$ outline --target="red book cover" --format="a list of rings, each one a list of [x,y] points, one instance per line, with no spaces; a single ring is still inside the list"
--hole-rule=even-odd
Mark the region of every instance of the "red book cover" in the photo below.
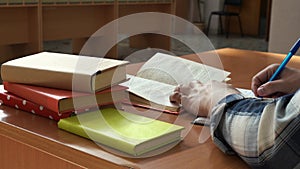
[[[107,105],[120,102],[125,98],[125,91],[127,88],[122,86],[116,85],[108,89],[94,93],[96,94],[91,93],[73,92],[68,90],[64,90],[44,87],[35,86],[15,83],[3,82],[4,86],[4,89],[13,94],[30,101],[43,106],[52,111],[61,113],[73,111],[76,109],[84,109],[97,106],[103,105]],[[76,107],[74,107],[73,100],[76,104]]]
[[[0,88],[0,100],[1,104],[21,110],[45,117],[58,121],[63,118],[65,118],[70,116],[74,113],[72,112],[70,112],[60,113],[52,111],[40,105],[36,104],[32,102],[21,98],[4,90],[3,85],[1,85]]]

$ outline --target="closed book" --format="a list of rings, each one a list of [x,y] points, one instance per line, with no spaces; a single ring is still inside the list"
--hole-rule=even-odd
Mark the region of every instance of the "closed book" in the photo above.
[[[74,111],[62,113],[55,112],[44,107],[28,100],[20,97],[8,92],[5,90],[4,89],[3,85],[0,85],[0,100],[1,104],[21,110],[26,111],[24,112],[29,112],[33,114],[41,116],[57,121],[60,119],[68,117],[75,113]],[[85,111],[87,110],[82,110],[82,112]]]
[[[39,53],[11,60],[2,64],[1,71],[2,80],[4,81],[34,85],[68,90],[72,90],[86,92],[93,92],[101,90],[110,86],[113,84],[118,84],[126,79],[125,71],[125,65],[129,62],[113,59],[92,57],[75,55],[49,52],[42,52]]]
[[[181,132],[184,128],[184,127],[150,118],[119,110],[112,108],[108,108],[92,112],[85,113],[62,119],[58,123],[59,128],[78,135],[92,140],[106,146],[126,153],[130,155],[137,156],[160,148],[174,142],[181,140]]]
[[[13,83],[7,82],[3,82],[4,88],[5,90],[18,96],[43,106],[47,108],[52,111],[61,113],[73,111],[79,109],[84,109],[92,107],[104,105],[115,104],[123,101],[125,97],[125,91],[127,88],[122,86],[116,85],[104,90],[93,93],[73,92],[69,90],[64,90],[44,87]]]

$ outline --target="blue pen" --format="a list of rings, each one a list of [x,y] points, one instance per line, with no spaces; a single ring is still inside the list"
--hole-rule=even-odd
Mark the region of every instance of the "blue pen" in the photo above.
[[[283,61],[282,62],[275,72],[269,80],[270,81],[276,80],[281,72],[282,72],[284,68],[294,54],[296,53],[300,46],[300,37],[297,41],[290,50],[290,51]]]

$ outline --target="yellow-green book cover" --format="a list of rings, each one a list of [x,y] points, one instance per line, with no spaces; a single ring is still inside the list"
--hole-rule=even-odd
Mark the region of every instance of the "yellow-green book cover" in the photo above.
[[[92,140],[117,150],[136,156],[146,153],[159,148],[173,142],[181,140],[181,132],[184,128],[184,127],[162,121],[126,112],[112,108],[108,108],[92,112],[85,113],[62,119],[58,123],[59,128]]]

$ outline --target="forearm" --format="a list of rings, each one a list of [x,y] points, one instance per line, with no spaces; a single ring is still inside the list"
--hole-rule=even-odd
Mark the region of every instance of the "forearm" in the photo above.
[[[243,159],[253,167],[267,167],[262,164],[276,163],[275,157],[284,156],[284,155],[276,153],[276,151],[272,152],[272,149],[277,149],[281,150],[279,146],[285,145],[281,137],[277,136],[288,133],[291,137],[291,131],[286,127],[299,116],[299,104],[299,98],[294,98],[294,103],[290,100],[292,96],[288,96],[280,99],[250,99],[244,98],[240,95],[231,95],[222,100],[219,104],[215,106],[212,112],[211,120],[212,136],[215,143],[225,152],[229,153],[234,152],[241,156]],[[288,149],[284,153],[291,154],[300,150]],[[295,159],[290,159],[292,164],[294,164]],[[282,144],[275,144],[276,141]],[[299,122],[295,124],[299,126]],[[288,140],[292,138],[284,138]]]

